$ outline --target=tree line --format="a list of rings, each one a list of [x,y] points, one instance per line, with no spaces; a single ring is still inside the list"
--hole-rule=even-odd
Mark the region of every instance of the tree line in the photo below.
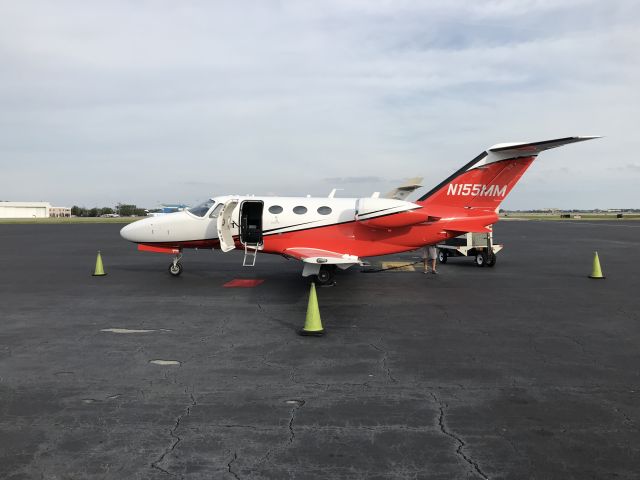
[[[87,208],[74,205],[71,209],[71,215],[79,217],[99,217],[103,215],[112,215],[116,214],[120,216],[146,216],[147,212],[144,208],[140,208],[135,205],[118,203],[115,208],[107,207],[98,208],[100,207]]]

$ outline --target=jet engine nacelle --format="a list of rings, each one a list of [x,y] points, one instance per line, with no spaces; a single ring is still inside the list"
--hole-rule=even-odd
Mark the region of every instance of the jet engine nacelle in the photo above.
[[[356,220],[364,225],[375,228],[392,228],[409,226],[425,222],[428,217],[427,213],[423,211],[421,206],[413,203],[400,200],[380,198],[361,198],[357,200],[356,209]]]

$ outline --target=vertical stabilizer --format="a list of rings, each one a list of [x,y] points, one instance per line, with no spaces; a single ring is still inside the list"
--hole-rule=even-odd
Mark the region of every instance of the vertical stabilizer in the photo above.
[[[416,202],[422,204],[458,207],[488,209],[496,210],[537,156],[542,151],[568,144],[594,139],[600,137],[568,137],[559,139],[526,143],[507,143],[495,145],[483,152],[437,186],[420,197]]]

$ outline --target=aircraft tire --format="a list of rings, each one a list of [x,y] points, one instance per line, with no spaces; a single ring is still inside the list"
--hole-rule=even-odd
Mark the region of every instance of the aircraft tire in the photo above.
[[[487,260],[486,264],[488,267],[492,267],[495,266],[497,259],[495,253],[491,253],[488,259]]]
[[[334,278],[335,268],[330,268],[330,266],[322,266],[319,272],[315,277],[315,281],[320,285],[327,285],[332,283]]]
[[[183,269],[182,264],[179,262],[174,265],[173,263],[170,264],[168,269],[170,274],[173,276],[178,276],[182,273]]]

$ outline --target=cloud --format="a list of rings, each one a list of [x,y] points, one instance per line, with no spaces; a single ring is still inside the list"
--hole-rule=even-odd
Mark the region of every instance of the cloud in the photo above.
[[[612,167],[608,167],[607,170],[612,171],[626,173],[640,173],[640,164],[636,163],[628,163],[628,164],[621,166]]]
[[[381,1],[273,2],[248,1],[243,3],[114,1],[95,4],[71,0],[52,2],[28,1],[7,3],[0,18],[0,158],[3,164],[0,191],[11,198],[48,198],[55,203],[100,203],[125,197],[139,204],[154,203],[165,195],[191,203],[211,194],[279,191],[283,194],[325,194],[326,183],[348,186],[352,195],[370,194],[384,179],[425,175],[425,185],[435,184],[492,144],[505,141],[538,140],[577,134],[606,134],[610,138],[544,153],[508,200],[517,208],[535,207],[540,200],[537,179],[550,164],[571,174],[545,177],[545,188],[573,206],[591,206],[595,197],[578,189],[567,199],[565,184],[573,177],[596,182],[607,168],[626,168],[639,144],[634,130],[640,67],[635,59],[640,48],[640,3],[633,1],[549,0],[462,2]],[[632,197],[632,186],[619,185],[604,192],[615,203]]]

